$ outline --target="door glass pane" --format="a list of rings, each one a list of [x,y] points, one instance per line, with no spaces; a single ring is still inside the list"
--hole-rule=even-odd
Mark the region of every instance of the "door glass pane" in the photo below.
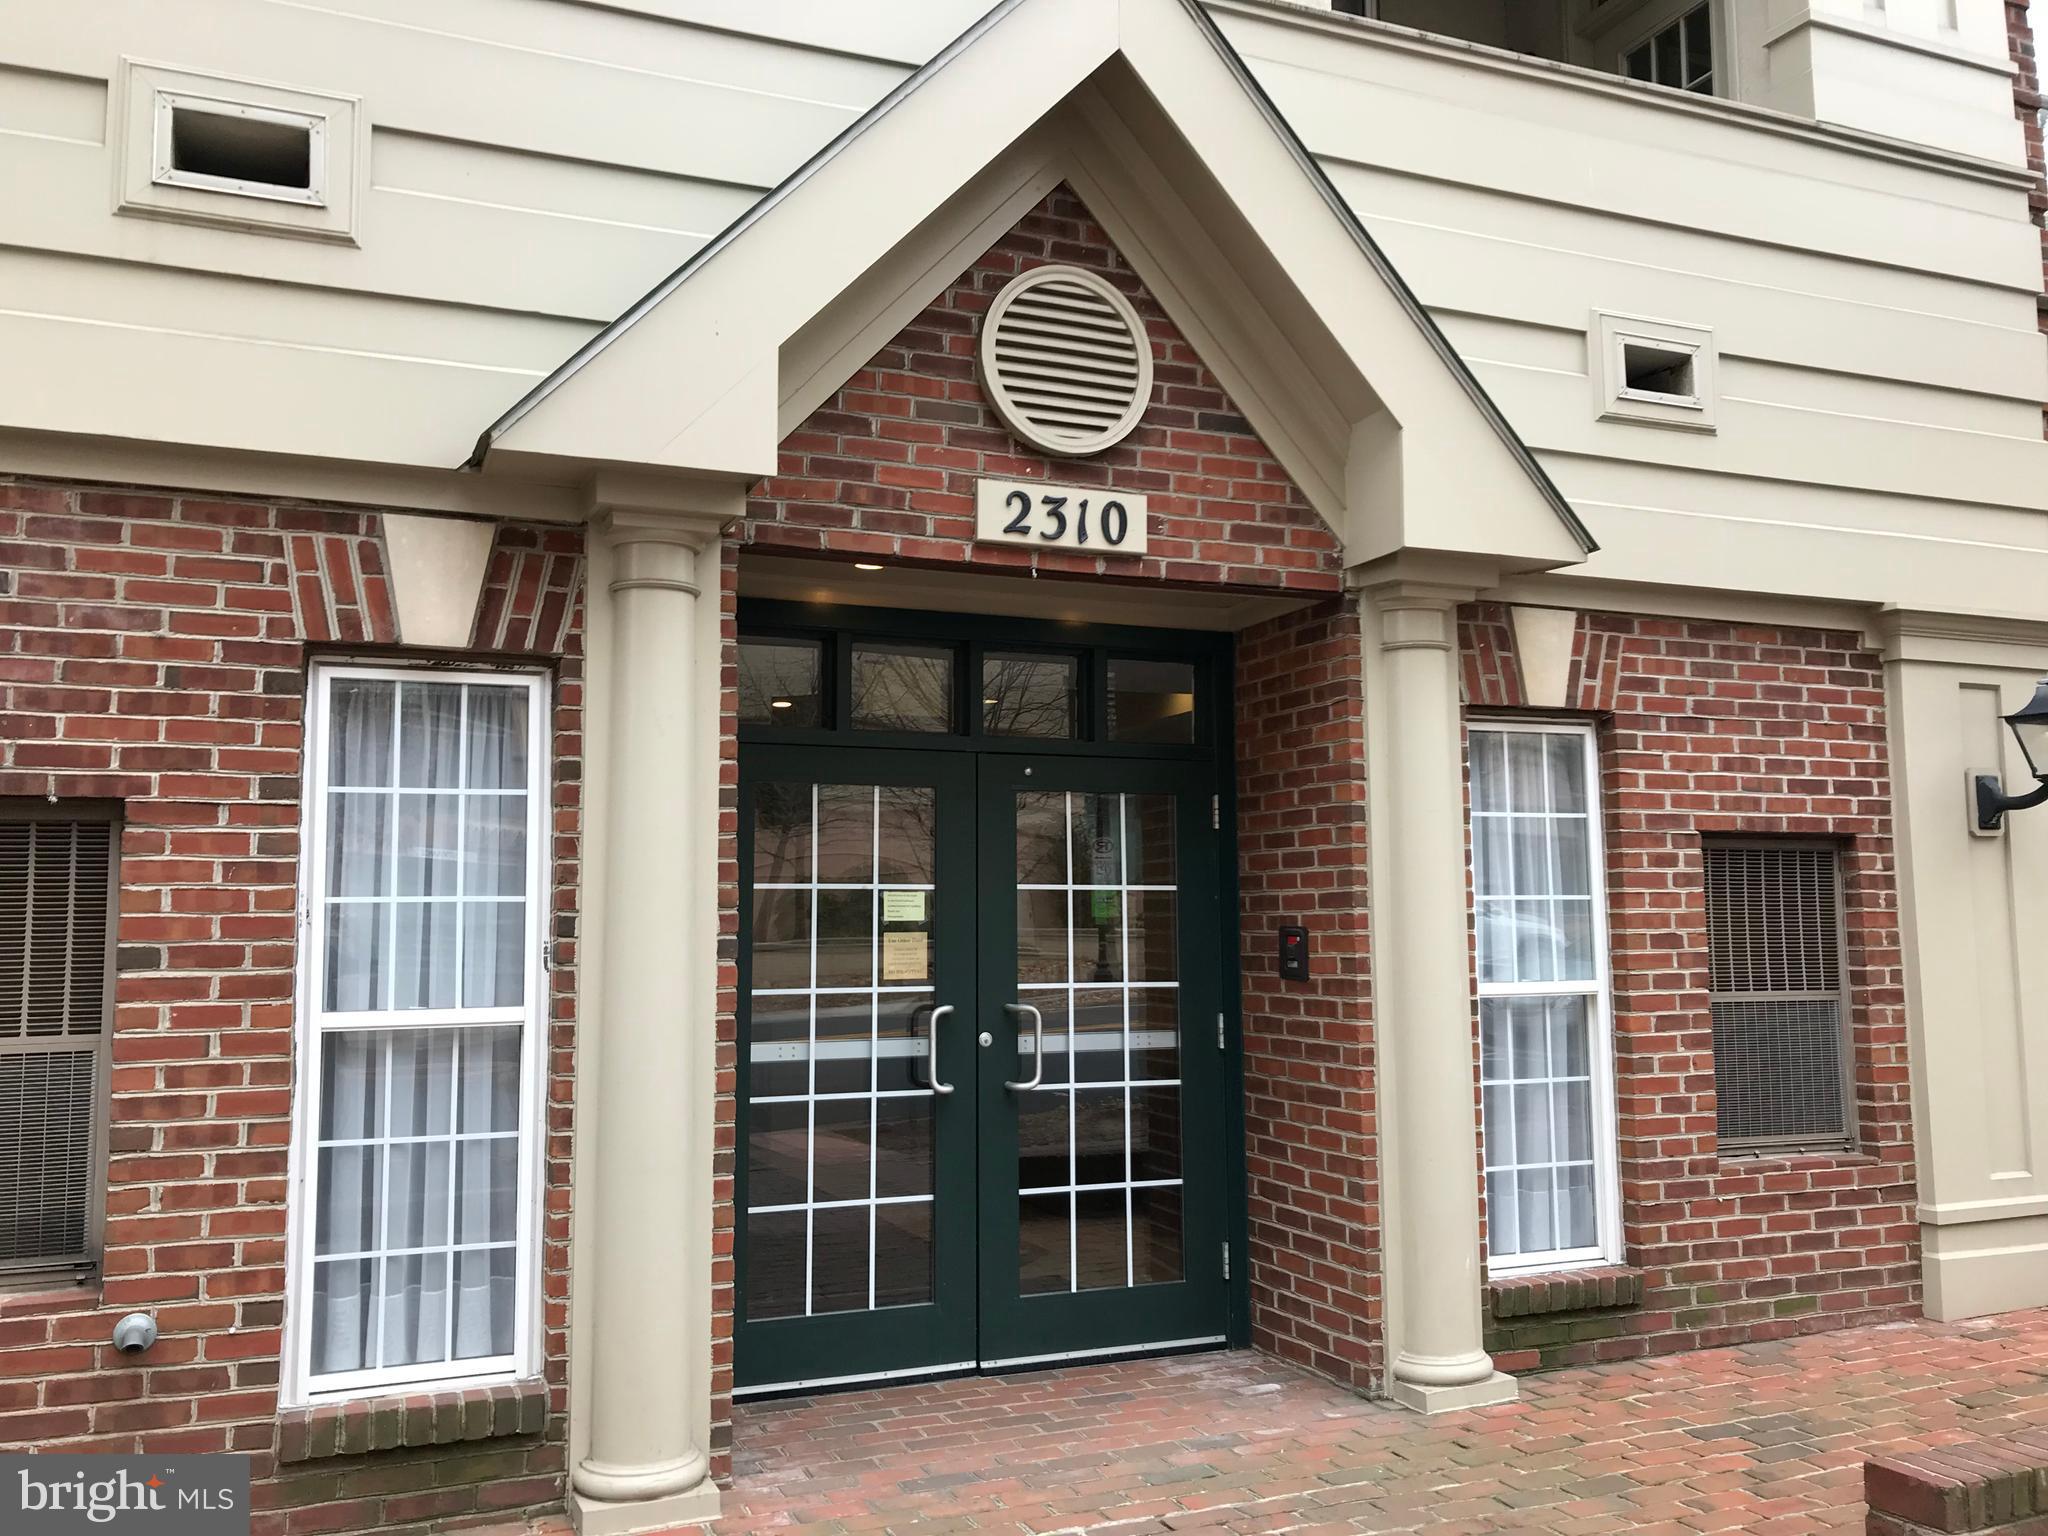
[[[877,861],[879,882],[884,885],[930,885],[935,878],[936,796],[931,788],[886,786],[878,791]]]
[[[878,1204],[874,1210],[874,1307],[879,1308],[924,1304],[934,1301],[932,1218],[934,1207],[929,1199]]]
[[[1016,877],[1020,887],[1040,884],[1063,885],[1068,875],[1067,795],[1056,793],[1026,793],[1017,795],[1017,828]]]
[[[1133,1188],[1131,1192],[1132,1210],[1134,1285],[1174,1282],[1184,1278],[1183,1188],[1178,1185]]]
[[[1078,695],[1078,661],[1074,657],[990,654],[983,659],[982,712],[984,734],[994,736],[1070,740],[1076,735]]]
[[[859,1311],[870,1308],[872,1273],[870,1267],[872,1227],[872,1206],[857,1205],[814,1208],[812,1215],[811,1293],[810,1309],[813,1314]]]
[[[822,676],[824,647],[820,640],[755,638],[742,639],[738,647],[739,675],[739,717],[742,724],[792,728],[815,728],[825,725]]]
[[[1192,663],[1112,657],[1108,666],[1109,690],[1109,735],[1112,742],[1187,745],[1195,741],[1195,669]]]
[[[936,910],[936,794],[930,787],[775,783],[756,787],[746,1065],[747,1119],[744,1307],[749,1320],[822,1315],[928,1302],[933,1298],[934,1095],[929,1068]]]
[[[1127,1224],[1126,1191],[1121,1188],[1082,1191],[1076,1195],[1075,1226],[1076,1290],[1095,1290],[1125,1287],[1129,1282],[1129,1255],[1126,1234]]]
[[[754,791],[753,876],[756,886],[785,884],[808,885],[812,878],[812,787],[808,784],[762,783]]]
[[[754,1320],[804,1316],[807,1310],[808,1214],[802,1209],[786,1212],[749,1214],[747,1226],[748,1243],[744,1299],[747,1315]]]
[[[1020,1292],[1026,1296],[1071,1290],[1071,1197],[1064,1193],[1051,1196],[1021,1196],[1019,1202]]]
[[[1178,808],[1173,796],[1031,791],[1019,793],[1017,999],[1043,1012],[1046,1048],[1042,1087],[1013,1096],[1018,1118],[1019,1284],[1023,1294],[1115,1288],[1180,1279],[1180,1002],[1174,848]],[[1019,1069],[1028,1077],[1033,1067],[1028,1016],[1017,1020]]]
[[[857,643],[853,652],[853,726],[856,730],[946,734],[956,729],[954,705],[954,653],[951,647]]]

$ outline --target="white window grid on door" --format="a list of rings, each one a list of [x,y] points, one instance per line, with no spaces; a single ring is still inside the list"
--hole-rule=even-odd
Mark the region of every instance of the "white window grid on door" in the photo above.
[[[828,882],[817,879],[822,848],[821,785],[811,783],[809,812],[812,838],[810,880],[803,882],[757,882],[756,894],[785,891],[803,894],[808,902],[808,985],[801,988],[754,988],[754,998],[803,998],[809,1015],[805,1094],[748,1094],[750,1106],[801,1104],[806,1108],[805,1199],[800,1203],[749,1204],[747,1215],[804,1215],[804,1316],[815,1316],[816,1215],[820,1210],[867,1209],[867,1310],[877,1310],[876,1260],[880,1206],[933,1205],[936,1193],[885,1196],[878,1193],[882,1101],[937,1100],[932,1086],[890,1090],[881,1086],[882,1061],[898,1057],[930,1062],[929,1009],[924,1014],[928,1032],[908,1038],[881,1038],[880,1013],[884,998],[935,1000],[936,977],[929,974],[922,984],[891,986],[883,983],[882,952],[884,897],[891,892],[925,893],[928,947],[936,925],[935,885],[929,882],[882,882],[881,786],[856,786],[871,791],[868,882]],[[865,1100],[869,1104],[867,1198],[816,1199],[817,1106],[822,1103],[852,1103]],[[867,893],[870,898],[869,986],[820,988],[818,966],[820,895],[838,891]],[[819,1001],[839,997],[866,998],[870,1032],[867,1041],[819,1040]],[[864,1050],[870,1067],[867,1090],[818,1091],[818,1065],[821,1059],[854,1059]],[[758,1042],[751,1047],[750,1062],[790,1060],[797,1046]]]
[[[1546,867],[1542,894],[1524,892],[1517,878],[1506,898],[1478,893],[1476,876],[1483,822],[1494,817],[1508,824],[1504,847],[1516,849],[1515,820],[1540,821],[1547,832],[1561,818],[1583,818],[1588,893],[1585,897],[1592,955],[1590,975],[1564,980],[1488,980],[1487,923],[1479,922],[1478,992],[1482,1014],[1488,1000],[1545,999],[1546,1040],[1552,1000],[1580,1000],[1586,1012],[1587,1076],[1558,1072],[1549,1052],[1536,1071],[1524,1073],[1510,1055],[1508,1076],[1488,1078],[1482,1050],[1481,1081],[1483,1108],[1488,1087],[1506,1088],[1505,1099],[1512,1104],[1516,1088],[1542,1088],[1552,1111],[1550,1158],[1523,1164],[1516,1151],[1517,1126],[1493,1127],[1482,1112],[1482,1159],[1490,1190],[1495,1174],[1562,1170],[1591,1163],[1598,1239],[1592,1244],[1503,1254],[1487,1253],[1488,1273],[1503,1275],[1620,1262],[1621,1232],[1614,1089],[1610,958],[1601,795],[1596,737],[1591,725],[1563,722],[1474,720],[1468,730],[1475,758],[1485,737],[1500,737],[1505,774],[1509,755],[1505,738],[1520,735],[1573,739],[1578,745],[1584,794],[1581,814],[1556,809],[1546,754],[1542,806],[1538,810],[1481,809],[1475,773],[1472,811],[1476,901],[1507,901],[1515,914],[1539,903],[1558,903],[1560,888],[1557,838],[1542,837]],[[1564,1128],[1554,1122],[1558,1089],[1586,1081],[1591,1102],[1590,1159],[1563,1156]],[[1553,1199],[1552,1231],[1562,1230],[1562,1178]],[[1489,1233],[1498,1233],[1501,1216],[1489,1204]]]
[[[327,1401],[423,1384],[482,1385],[530,1377],[539,1369],[540,1101],[546,1066],[548,997],[544,953],[550,868],[548,829],[552,794],[549,689],[541,673],[326,663],[310,670],[303,760],[297,1001],[300,1071],[294,1105],[287,1251],[288,1293],[282,1398],[287,1403]],[[520,897],[486,898],[459,894],[468,816],[455,816],[458,879],[455,980],[457,1006],[327,1010],[327,918],[338,902],[329,892],[328,840],[334,797],[350,790],[331,784],[331,703],[335,685],[348,681],[391,682],[396,717],[406,683],[464,687],[455,785],[403,792],[392,772],[390,829],[395,863],[400,822],[396,802],[402,792],[451,796],[463,805],[471,795],[508,795],[505,788],[472,789],[468,783],[469,687],[520,688],[526,694],[525,885]],[[362,1255],[317,1255],[322,1262],[366,1258],[378,1265],[423,1254],[446,1254],[445,1357],[436,1361],[315,1374],[312,1364],[321,1150],[357,1145],[385,1148],[379,1187],[378,1246]],[[519,1005],[462,1007],[461,904],[524,900]],[[382,1137],[321,1139],[320,1115],[330,1041],[349,1035],[367,1037],[385,1031]],[[453,1030],[448,1131],[413,1136],[391,1135],[392,1036],[417,1031],[423,1039]],[[452,1359],[459,1254],[507,1251],[514,1254],[512,1348],[486,1356]],[[448,1240],[428,1247],[389,1246],[391,1148],[431,1144],[449,1146]],[[512,1240],[458,1242],[455,1185],[465,1145],[506,1139],[519,1139]],[[461,1057],[477,1034],[519,1028],[518,1124],[513,1132],[460,1132]],[[370,1354],[379,1353],[384,1298],[380,1281],[373,1280]],[[390,747],[395,761],[402,747],[396,718]],[[393,1000],[394,968],[387,964],[386,1004]],[[392,914],[407,899],[392,893]]]
[[[1177,897],[1172,911],[1178,923],[1177,886],[1130,883],[1131,848],[1128,821],[1129,795],[1118,794],[1117,880],[1109,885],[1076,884],[1074,862],[1076,794],[1065,791],[1061,822],[1066,863],[1064,883],[1020,883],[1019,892],[1060,892],[1067,939],[1065,982],[1018,984],[1019,1002],[1064,996],[1064,1029],[1045,1033],[1046,1058],[1062,1052],[1067,1060],[1066,1082],[1027,1090],[1035,1094],[1065,1094],[1067,1106],[1067,1179],[1059,1185],[1020,1187],[1018,1197],[1068,1197],[1067,1289],[1080,1291],[1079,1198],[1086,1194],[1122,1192],[1124,1208],[1125,1286],[1136,1285],[1134,1195],[1138,1190],[1182,1188],[1185,1179],[1138,1179],[1134,1177],[1133,1092],[1143,1088],[1181,1088],[1182,1078],[1134,1078],[1131,1065],[1140,1049],[1173,1047],[1179,1064],[1180,1031],[1133,1031],[1133,995],[1145,991],[1178,998],[1179,980],[1132,982],[1130,911],[1132,894],[1166,893]],[[1122,1091],[1123,1179],[1115,1182],[1079,1182],[1079,1092],[1103,1093]],[[1076,1023],[1080,992],[1118,991],[1122,1016],[1120,1043],[1123,1070],[1118,1081],[1079,1082]],[[1074,897],[1099,891],[1118,894],[1120,977],[1115,983],[1077,981]]]

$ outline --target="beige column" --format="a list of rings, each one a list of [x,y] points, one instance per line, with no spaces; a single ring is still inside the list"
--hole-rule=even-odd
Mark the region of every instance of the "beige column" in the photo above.
[[[705,696],[700,590],[716,603],[716,521],[691,514],[611,511],[598,524],[609,636],[593,657],[604,669],[604,706],[594,755],[602,759],[595,1012],[583,1021],[596,1049],[595,1098],[577,1117],[590,1176],[583,1178],[576,1281],[583,1338],[577,1351],[589,1411],[571,1481],[577,1526],[589,1536],[666,1527],[716,1515],[718,1492],[707,1476],[708,1330],[709,1168],[698,1168],[714,1092],[707,1075],[716,981],[704,971],[702,868],[716,841],[717,791],[699,752],[705,711],[717,711],[716,693]]]
[[[2048,1028],[2048,843],[2048,807],[2012,812],[1995,834],[1975,828],[1970,782],[1979,773],[1997,774],[2014,793],[2033,786],[2026,764],[2001,716],[2026,703],[2048,666],[2048,622],[2008,617],[1893,609],[1880,614],[1872,628],[1885,663],[1925,1311],[1932,1318],[1951,1321],[2048,1304]]]
[[[1497,1372],[1483,1347],[1472,989],[1467,910],[1465,813],[1455,607],[1470,589],[1391,581],[1363,589],[1367,665],[1370,895],[1389,1317],[1390,1397],[1421,1412],[1438,1412],[1509,1400],[1518,1393],[1514,1379]]]

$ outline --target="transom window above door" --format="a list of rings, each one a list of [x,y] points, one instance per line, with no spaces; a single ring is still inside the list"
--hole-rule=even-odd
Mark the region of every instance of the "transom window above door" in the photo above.
[[[764,604],[743,613],[737,652],[739,726],[752,740],[836,740],[907,746],[971,745],[980,749],[1181,755],[1211,752],[1218,723],[1213,691],[1226,645],[1141,631],[1091,632],[1089,644],[1062,643],[1062,625],[990,619],[981,634],[962,638],[956,624],[942,633],[928,628],[920,615],[859,614],[873,629],[819,625],[813,614],[790,605]]]

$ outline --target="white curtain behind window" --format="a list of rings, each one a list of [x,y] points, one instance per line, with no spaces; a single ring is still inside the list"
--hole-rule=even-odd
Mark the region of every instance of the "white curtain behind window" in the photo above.
[[[472,682],[334,678],[326,698],[324,1013],[390,1015],[393,1027],[329,1027],[321,1036],[310,1364],[314,1378],[513,1354],[517,1291],[521,1072],[528,1024],[464,1018],[466,1010],[527,1008],[527,903],[531,899],[529,689]]]

